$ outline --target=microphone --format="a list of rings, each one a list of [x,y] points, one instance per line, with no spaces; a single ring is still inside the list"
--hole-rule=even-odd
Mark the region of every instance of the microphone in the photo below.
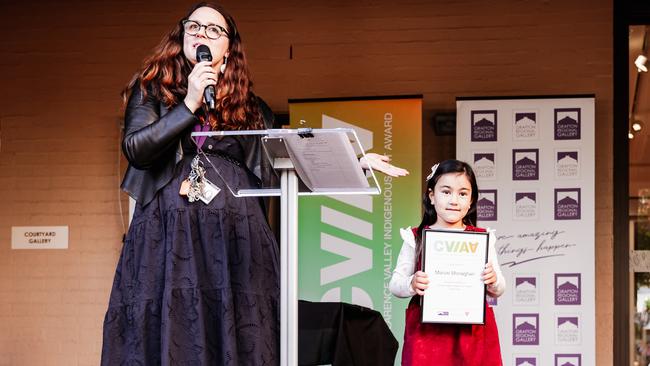
[[[212,61],[212,56],[209,47],[202,44],[197,47],[196,52],[196,58],[197,62],[208,61]],[[208,105],[209,109],[215,109],[215,89],[213,85],[210,85],[205,88],[204,93],[204,102]]]

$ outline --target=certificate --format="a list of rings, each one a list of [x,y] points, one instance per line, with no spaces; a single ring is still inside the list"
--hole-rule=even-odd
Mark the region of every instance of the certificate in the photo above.
[[[489,238],[488,232],[475,232],[451,230],[427,229],[423,231],[423,245],[422,270],[428,275],[429,285],[421,299],[422,321],[424,323],[484,324],[485,318],[485,286],[482,279],[482,273],[487,261]]]

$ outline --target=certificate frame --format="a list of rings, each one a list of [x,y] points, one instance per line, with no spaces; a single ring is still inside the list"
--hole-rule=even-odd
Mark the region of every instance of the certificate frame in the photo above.
[[[460,324],[485,324],[486,285],[482,281],[482,272],[488,260],[489,232],[483,232],[437,229],[425,229],[422,233],[422,270],[428,274],[429,286],[421,297],[421,323]]]

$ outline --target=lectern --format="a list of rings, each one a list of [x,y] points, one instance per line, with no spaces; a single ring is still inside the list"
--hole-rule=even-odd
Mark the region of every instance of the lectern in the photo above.
[[[264,196],[280,196],[281,208],[281,238],[280,243],[281,265],[281,293],[280,356],[282,366],[298,365],[298,196],[306,195],[381,194],[374,171],[369,167],[365,173],[359,162],[359,158],[364,156],[364,150],[355,131],[348,128],[336,128],[334,129],[271,129],[267,130],[194,132],[191,137],[208,136],[244,136],[262,139],[263,153],[279,176],[279,187],[261,187],[257,189],[240,189],[227,182],[215,168],[217,174],[222,180],[230,193],[237,197]],[[208,162],[210,157],[204,156]]]

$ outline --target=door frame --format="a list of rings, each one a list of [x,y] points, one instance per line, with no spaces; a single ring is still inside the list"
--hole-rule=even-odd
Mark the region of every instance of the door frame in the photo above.
[[[629,25],[650,24],[650,2],[646,0],[613,0],[613,115],[613,245],[613,271],[614,279],[613,294],[614,298],[613,341],[613,365],[630,365],[630,322],[629,299],[630,294],[629,277],[629,154],[628,123],[629,83],[628,79],[629,57]]]

